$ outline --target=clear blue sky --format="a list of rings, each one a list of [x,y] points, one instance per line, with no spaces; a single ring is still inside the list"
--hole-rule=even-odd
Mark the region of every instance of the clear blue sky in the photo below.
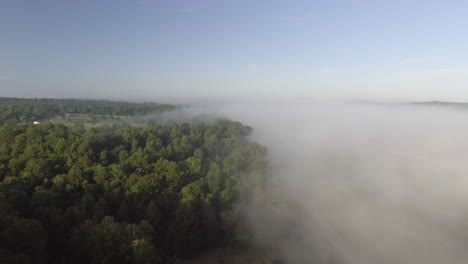
[[[363,98],[468,101],[468,1],[410,1],[399,1],[332,1],[216,0],[183,1],[173,0],[0,0],[0,96],[43,97],[156,98],[160,96],[281,96],[340,97]]]

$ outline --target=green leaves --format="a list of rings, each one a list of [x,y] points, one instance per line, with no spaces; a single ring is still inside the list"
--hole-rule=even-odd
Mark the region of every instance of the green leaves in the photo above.
[[[101,127],[86,130],[83,126],[70,127],[52,124],[41,126],[24,125],[14,126],[7,124],[0,126],[0,137],[4,143],[0,149],[0,258],[21,262],[112,263],[164,263],[175,256],[189,257],[198,254],[220,243],[236,241],[238,237],[245,237],[245,230],[242,226],[239,204],[249,202],[253,194],[261,194],[268,166],[265,161],[265,148],[247,140],[249,129],[236,122],[219,120],[211,124],[192,124],[154,125],[139,128],[127,126]],[[88,111],[96,111],[97,107]]]

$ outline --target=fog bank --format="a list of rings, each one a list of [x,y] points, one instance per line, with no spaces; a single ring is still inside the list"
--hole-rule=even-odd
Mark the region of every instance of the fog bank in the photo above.
[[[468,259],[466,248],[468,237],[468,112],[448,109],[416,106],[386,106],[367,104],[322,102],[318,103],[277,104],[261,103],[231,104],[218,112],[254,128],[253,139],[269,148],[270,158],[283,186],[305,211],[299,220],[302,232],[300,241],[277,241],[280,245],[284,242],[283,249],[286,261],[298,263],[305,261],[335,262],[363,264],[380,263],[466,263]],[[260,225],[265,222],[254,219],[253,224]],[[275,232],[275,230],[262,230],[266,232]],[[254,231],[263,229],[255,226]]]
[[[468,262],[468,156],[468,111],[422,106],[405,106],[334,102],[288,102],[233,102],[209,108],[205,103],[205,109],[215,114],[239,121],[254,128],[252,139],[266,146],[277,178],[283,191],[298,204],[301,213],[289,215],[292,219],[276,219],[271,215],[265,216],[253,210],[250,219],[259,244],[275,248],[276,254],[287,263],[337,263],[370,264],[418,263],[431,264]],[[290,224],[295,226],[285,230],[283,224]]]

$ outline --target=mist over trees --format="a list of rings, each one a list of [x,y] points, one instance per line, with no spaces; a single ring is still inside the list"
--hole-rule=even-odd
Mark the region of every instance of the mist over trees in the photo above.
[[[468,114],[462,107],[440,107],[433,104],[380,104],[336,102],[279,101],[265,102],[255,100],[196,104],[160,114],[149,114],[141,119],[150,122],[134,124],[119,121],[112,125],[98,119],[95,126],[74,122],[58,123],[45,121],[35,125],[24,118],[0,120],[0,208],[0,263],[217,263],[273,263],[362,264],[385,263],[464,264],[468,258],[465,248],[468,241],[466,204],[468,200],[466,173]],[[243,122],[229,121],[218,116]]]
[[[45,123],[40,125],[22,124],[10,120],[0,127],[0,232],[0,263],[170,263],[174,257],[191,257],[217,245],[242,243],[246,235],[242,230],[242,219],[238,208],[244,204],[260,199],[269,167],[265,160],[266,148],[246,139],[252,130],[237,122],[222,120],[205,123],[160,125],[152,123],[144,127],[133,127],[129,125],[104,126],[87,129],[83,125],[66,126],[59,124]],[[40,100],[37,105],[31,101],[24,105],[12,103],[0,106],[9,109],[30,109],[27,104],[33,104],[32,109],[45,106]],[[16,114],[15,120],[25,120],[38,117],[27,110]],[[93,105],[94,112],[106,109],[106,104]],[[112,111],[131,106],[123,104],[115,106]],[[140,106],[130,112],[147,112],[154,108],[138,110]],[[64,107],[74,107],[67,101]]]
[[[259,214],[255,209],[251,214],[251,230],[256,233],[257,240],[282,255],[286,263],[322,263],[381,264],[410,263],[437,264],[441,263],[462,264],[467,263],[468,257],[467,205],[468,201],[468,169],[466,161],[468,157],[468,112],[466,108],[452,107],[441,107],[432,103],[416,104],[384,104],[355,102],[291,100],[282,99],[277,101],[259,100],[231,102],[215,112],[254,127],[251,139],[268,148],[268,158],[272,165],[274,178],[290,200],[296,203],[297,210],[288,204],[277,211],[286,212],[286,221],[274,214]]]

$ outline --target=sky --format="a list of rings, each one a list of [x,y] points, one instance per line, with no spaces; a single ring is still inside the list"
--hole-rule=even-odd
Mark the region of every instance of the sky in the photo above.
[[[233,0],[0,0],[0,96],[141,99],[175,96],[297,97],[354,98],[364,99],[468,101],[468,1],[457,0],[431,1],[330,0],[324,1]]]

